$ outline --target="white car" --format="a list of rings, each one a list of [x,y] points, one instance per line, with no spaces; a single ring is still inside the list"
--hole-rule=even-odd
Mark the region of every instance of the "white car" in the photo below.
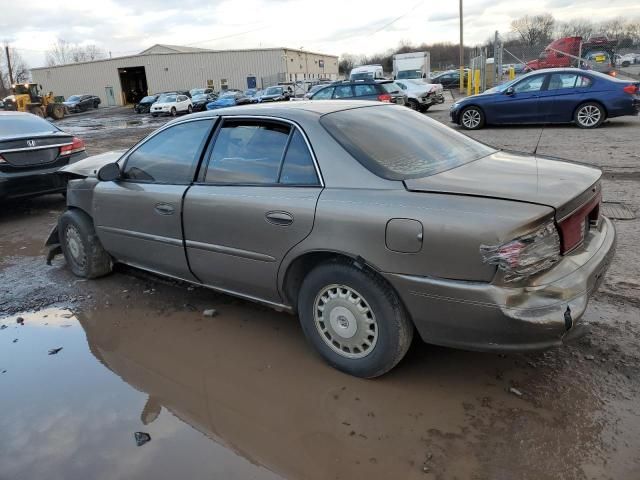
[[[153,117],[163,114],[167,114],[175,117],[178,113],[192,113],[193,109],[191,100],[188,96],[181,94],[169,93],[160,95],[155,103],[151,107],[150,111]]]
[[[404,79],[394,81],[401,88],[408,98],[408,106],[415,110],[423,112],[427,111],[433,104],[440,104],[444,102],[443,87],[441,84],[435,84],[427,83],[423,80],[419,79]]]
[[[633,64],[640,63],[640,54],[636,53],[629,53],[624,55],[620,55],[616,54],[615,57],[615,62],[617,66],[622,67],[627,67]]]

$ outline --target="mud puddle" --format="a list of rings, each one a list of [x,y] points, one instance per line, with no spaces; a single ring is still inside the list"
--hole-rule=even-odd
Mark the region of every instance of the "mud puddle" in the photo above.
[[[155,118],[150,116],[142,115],[133,117],[130,115],[115,115],[108,117],[83,117],[66,119],[58,122],[58,126],[66,132],[76,135],[85,135],[96,132],[126,129],[147,128],[154,128],[166,123],[167,118]]]
[[[502,356],[464,352],[416,344],[398,368],[376,381],[358,380],[329,368],[310,352],[294,317],[200,290],[194,292],[161,283],[151,288],[117,273],[100,286],[112,296],[79,303],[74,309],[52,308],[0,319],[0,381],[0,452],[1,478],[180,478],[339,478],[528,479],[637,478],[640,469],[636,380],[630,372],[639,359],[625,352],[638,340],[630,337],[613,352],[601,340],[612,332],[599,330],[587,343],[534,355]],[[621,334],[632,325],[634,312],[597,306],[589,312],[592,322],[615,315]],[[204,318],[200,306],[208,297],[220,313],[214,318]],[[151,440],[138,448],[134,433],[148,434]],[[178,304],[192,295],[191,303]],[[52,356],[49,350],[63,348]]]

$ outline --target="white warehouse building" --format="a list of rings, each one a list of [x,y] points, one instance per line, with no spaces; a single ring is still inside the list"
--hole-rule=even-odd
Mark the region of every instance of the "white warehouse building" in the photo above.
[[[68,96],[80,94],[92,94],[100,97],[103,106],[124,105],[138,101],[143,95],[169,91],[209,87],[217,91],[233,88],[239,89],[262,88],[280,83],[303,82],[312,82],[322,79],[336,80],[338,76],[338,57],[289,48],[272,48],[241,50],[209,50],[197,48],[157,44],[135,55],[48,67],[35,68],[31,70],[33,82],[41,84],[45,92],[53,91],[56,96]]]

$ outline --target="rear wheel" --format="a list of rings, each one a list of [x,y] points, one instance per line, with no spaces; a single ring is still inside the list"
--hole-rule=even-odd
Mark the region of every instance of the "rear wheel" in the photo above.
[[[99,108],[99,103],[97,100],[95,103],[94,101],[93,108],[95,109]]]
[[[463,128],[470,130],[474,130],[479,129],[483,127],[485,122],[484,115],[481,109],[475,106],[471,106],[463,109],[460,115],[460,123]]]
[[[110,256],[103,247],[96,234],[92,219],[80,210],[72,209],[65,212],[58,221],[58,228],[61,247],[65,258],[73,273],[78,276],[85,278],[94,278],[106,275],[112,271],[113,262]]]
[[[592,128],[596,128],[601,125],[605,118],[605,112],[603,108],[600,104],[593,102],[588,102],[580,105],[576,110],[574,114],[574,121],[578,127],[587,129]]]
[[[48,108],[49,110],[49,116],[56,120],[59,120],[63,118],[65,113],[64,106],[60,104],[50,104]]]
[[[43,113],[42,108],[38,107],[34,107],[30,109],[30,113],[31,113],[39,117],[44,118],[44,114]]]
[[[405,356],[413,337],[413,326],[397,296],[390,286],[374,273],[362,270],[348,263],[330,262],[317,267],[306,276],[299,291],[298,306],[301,325],[308,340],[326,361],[335,368],[358,377],[369,378],[380,376],[394,367]]]

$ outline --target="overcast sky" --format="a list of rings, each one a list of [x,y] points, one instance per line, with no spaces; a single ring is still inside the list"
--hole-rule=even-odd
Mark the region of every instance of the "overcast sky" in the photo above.
[[[380,52],[396,46],[403,40],[415,43],[445,41],[458,43],[458,2],[454,0],[393,1],[388,0],[164,0],[30,0],[25,2],[4,0],[0,13],[0,41],[9,41],[33,67],[44,65],[44,53],[57,38],[81,44],[95,44],[116,56],[134,54],[156,43],[162,43],[220,49],[282,46],[307,49],[331,54]],[[640,18],[640,0],[478,0],[465,0],[465,45],[481,42],[492,36],[494,31],[508,32],[510,21],[525,14],[550,13],[559,21],[579,17],[597,21],[621,16],[625,18]]]

